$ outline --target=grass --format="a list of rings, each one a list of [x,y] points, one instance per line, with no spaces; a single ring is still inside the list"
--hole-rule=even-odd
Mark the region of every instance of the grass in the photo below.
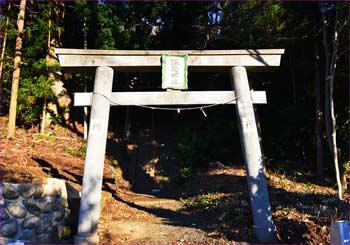
[[[76,149],[69,147],[63,147],[62,150],[63,153],[66,153],[72,156],[77,157],[81,157],[85,155],[86,154],[87,146],[86,142],[85,142],[78,148],[80,149]]]
[[[38,133],[37,138],[53,142],[57,140],[53,137],[54,136],[43,134],[39,134]]]
[[[62,150],[63,153],[66,153],[72,156],[78,157],[82,156],[81,152],[75,149],[68,147],[63,147]]]
[[[191,198],[187,198],[187,199],[180,198],[180,200],[186,207],[191,208],[202,208],[207,209],[211,207],[216,205],[217,197],[215,194],[216,193],[205,193],[207,194],[202,194]]]

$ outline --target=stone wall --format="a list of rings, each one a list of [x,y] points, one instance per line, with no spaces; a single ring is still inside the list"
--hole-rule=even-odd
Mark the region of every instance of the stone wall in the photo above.
[[[72,235],[72,224],[70,211],[68,203],[68,195],[66,185],[64,181],[51,178],[47,180],[47,184],[20,184],[0,183],[0,244],[10,243],[16,241],[21,241],[25,243],[32,243],[36,244],[45,243],[70,243]]]

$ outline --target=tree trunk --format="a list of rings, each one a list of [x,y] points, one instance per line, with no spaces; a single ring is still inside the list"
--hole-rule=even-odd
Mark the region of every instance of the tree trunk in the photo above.
[[[321,103],[321,91],[320,68],[320,60],[318,40],[316,39],[314,42],[314,68],[315,90],[315,128],[316,150],[316,168],[317,176],[320,181],[323,181],[324,177],[323,162],[323,144],[322,146],[323,129],[322,125],[323,115]],[[315,15],[313,26],[313,31],[315,36],[318,36],[317,29],[317,20]]]
[[[51,86],[51,90],[53,94],[56,99],[56,103],[48,103],[48,107],[49,111],[50,111],[57,115],[61,115],[64,121],[61,123],[66,123],[69,119],[69,112],[68,110],[71,100],[67,92],[66,88],[64,88],[64,83],[59,79],[62,75],[61,71],[57,70],[58,65],[59,63],[56,55],[53,48],[52,47],[49,49],[49,53],[46,58],[47,58],[47,62],[49,67],[49,71],[48,73],[49,79],[53,80],[53,85]]]
[[[47,114],[46,110],[47,104],[46,99],[44,99],[44,103],[42,113],[42,120],[40,129],[40,133],[43,134],[44,134],[45,127],[46,121],[45,119]]]
[[[288,66],[289,70],[289,75],[291,79],[292,87],[292,92],[293,104],[295,104],[297,103],[296,86],[295,71],[293,62],[293,58],[292,55],[293,51],[288,54],[289,60],[288,58],[289,64]]]
[[[16,119],[17,103],[17,102],[20,72],[20,68],[22,53],[21,54],[22,45],[22,41],[24,26],[25,11],[26,5],[26,0],[21,0],[20,4],[20,8],[18,16],[18,22],[17,20],[18,28],[16,42],[16,46],[14,62],[14,68],[12,81],[11,96],[9,115],[8,132],[7,138],[11,138],[15,136]]]
[[[330,65],[331,65],[331,72],[329,78],[329,104],[330,118],[331,126],[330,124],[331,130],[332,152],[334,164],[336,172],[336,176],[338,188],[338,194],[340,199],[342,200],[342,186],[339,167],[338,151],[337,147],[336,134],[336,122],[334,104],[333,90],[334,86],[334,81],[336,65],[337,44],[335,44],[333,50],[332,61]],[[335,31],[334,38],[336,39],[333,41],[337,43],[338,35],[337,30],[335,30]]]
[[[338,196],[342,201],[342,187],[339,168],[337,147],[336,138],[336,122],[334,114],[334,109],[333,88],[335,72],[337,56],[338,35],[337,28],[337,10],[335,11],[334,30],[333,49],[329,51],[327,36],[327,22],[325,16],[324,11],[321,10],[322,15],[323,33],[323,43],[325,55],[325,117],[327,137],[328,143],[330,148],[331,154],[335,169],[338,188]],[[330,52],[332,52],[331,61],[330,58]]]
[[[48,53],[46,59],[48,70],[48,79],[53,80],[53,85],[51,86],[51,90],[56,100],[56,103],[51,103],[53,102],[47,104],[48,110],[53,113],[57,116],[60,115],[64,121],[61,123],[66,123],[69,119],[69,113],[68,109],[71,101],[66,89],[64,87],[64,83],[60,79],[62,75],[61,71],[57,69],[59,69],[59,64],[58,59],[53,49],[60,46],[60,42],[51,37],[54,35],[49,31],[48,49]],[[56,15],[56,21],[59,23],[61,16],[63,19],[63,12],[56,6],[54,10]],[[47,112],[46,126],[51,124],[50,116]],[[59,31],[57,34],[59,40],[61,34]],[[52,16],[49,17],[49,24],[52,20]],[[57,5],[62,3],[56,2]]]
[[[40,133],[43,134],[44,134],[45,128],[48,121],[50,121],[50,117],[49,112],[48,114],[46,110],[47,104],[47,102],[45,98],[42,113],[42,120],[40,129]],[[49,9],[48,26],[48,30],[47,47],[49,51],[51,47],[50,43],[51,41],[51,7],[49,4]],[[49,72],[48,65],[48,61],[46,64],[46,68],[47,72]]]
[[[314,47],[314,51],[315,61],[314,65],[315,87],[315,127],[316,149],[316,162],[317,176],[319,180],[323,180],[324,176],[323,165],[323,158],[322,135],[323,137],[322,119],[323,115],[321,105],[321,92],[320,79],[319,54],[318,45],[316,41],[315,40]]]
[[[9,18],[11,6],[10,2],[8,5],[8,14],[6,20],[5,29],[2,37],[2,34],[1,37],[3,38],[2,49],[0,64],[0,116],[3,115],[2,106],[2,95],[3,97],[2,90],[2,74],[4,59],[5,55],[6,45],[8,30]]]

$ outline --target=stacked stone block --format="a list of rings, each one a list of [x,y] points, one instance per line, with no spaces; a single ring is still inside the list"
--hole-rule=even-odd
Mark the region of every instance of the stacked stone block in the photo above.
[[[68,208],[67,193],[64,182],[57,179],[48,179],[47,184],[22,184],[0,183],[0,244],[10,243],[17,241],[23,241],[24,243],[41,244],[63,243],[66,239],[70,237],[70,230],[69,226],[70,212]]]

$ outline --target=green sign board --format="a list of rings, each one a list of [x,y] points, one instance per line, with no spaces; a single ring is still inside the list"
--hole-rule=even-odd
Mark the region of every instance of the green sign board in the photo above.
[[[188,56],[186,55],[177,55],[166,54],[162,55],[162,88],[164,89],[187,90],[188,88],[188,81],[187,77],[188,75],[187,68],[187,64]]]

